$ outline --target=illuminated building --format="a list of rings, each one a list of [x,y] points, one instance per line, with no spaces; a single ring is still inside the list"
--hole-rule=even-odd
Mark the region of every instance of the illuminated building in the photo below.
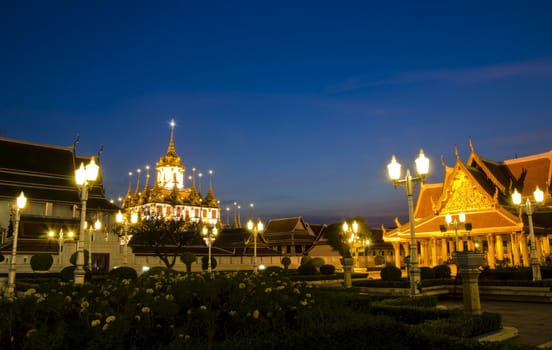
[[[535,223],[535,242],[538,262],[543,266],[551,259],[552,215],[551,181],[552,177],[552,151],[501,161],[490,160],[479,155],[470,140],[471,153],[466,163],[461,160],[455,148],[456,160],[454,166],[449,166],[442,161],[444,172],[443,183],[422,184],[414,212],[414,223],[417,248],[421,266],[431,266],[452,262],[452,253],[456,250],[480,251],[486,253],[486,265],[491,268],[505,266],[528,267],[530,263],[528,246],[530,246],[528,216],[512,200],[512,193],[518,191],[524,199],[532,196],[534,190],[538,187],[544,191],[544,201],[535,211],[532,217]],[[404,266],[403,258],[409,250],[410,225],[396,220],[397,228],[384,232],[384,241],[394,244],[395,266]]]
[[[192,167],[192,173],[187,179],[186,174],[186,168],[183,164],[175,149],[174,136],[175,123],[173,118],[170,123],[171,129],[169,143],[166,154],[157,162],[155,171],[156,177],[155,182],[150,187],[150,180],[149,167],[146,167],[146,174],[144,187],[140,189],[140,179],[141,171],[137,171],[137,179],[134,194],[132,190],[132,172],[130,178],[128,191],[120,207],[129,213],[137,213],[141,218],[160,217],[168,219],[183,220],[191,222],[220,223],[220,210],[219,203],[213,192],[212,177],[213,172],[209,169],[209,187],[207,195],[203,197],[201,190],[201,183],[202,173],[196,174],[196,169]],[[196,186],[196,175],[198,179],[198,186]]]

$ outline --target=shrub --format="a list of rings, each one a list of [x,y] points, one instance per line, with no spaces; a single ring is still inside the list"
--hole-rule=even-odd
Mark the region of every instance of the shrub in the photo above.
[[[323,258],[317,257],[316,258],[312,258],[309,262],[309,264],[311,264],[315,266],[317,270],[319,270],[321,266],[325,264],[325,262]]]
[[[48,271],[51,267],[53,263],[53,258],[50,254],[46,253],[41,253],[34,255],[31,257],[30,264],[33,271]]]
[[[298,269],[298,273],[301,275],[313,275],[317,273],[317,271],[316,266],[310,263],[305,263],[307,264],[301,264]]]
[[[402,273],[400,269],[393,265],[389,264],[388,264],[381,270],[380,275],[382,280],[387,281],[400,281],[402,278]]]
[[[74,274],[76,267],[77,266],[71,265],[73,266],[68,266],[62,269],[60,273],[60,277],[63,282],[69,282],[74,280]],[[92,273],[89,269],[85,268],[85,281],[90,281],[92,277]]]
[[[374,260],[374,263],[377,265],[381,265],[385,264],[385,257],[381,255],[377,255]]]
[[[432,268],[424,266],[425,267],[420,267],[420,277],[422,280],[429,279],[433,279],[434,277],[434,273],[432,269]]]
[[[301,258],[300,265],[303,265],[309,263],[312,259],[312,257],[308,256],[304,256]]]
[[[201,258],[202,266],[202,270],[208,270],[208,260],[209,260],[208,256],[204,256]],[[214,256],[211,256],[211,270],[213,270],[216,268],[217,264],[217,262]]]
[[[282,267],[278,266],[269,266],[264,269],[263,273],[269,275],[274,273],[279,274],[281,274],[285,271],[284,270]]]
[[[186,266],[186,270],[188,274],[191,273],[191,266],[195,261],[196,263],[197,258],[193,253],[189,252],[184,252],[180,257],[181,262],[183,262]]]
[[[281,263],[284,267],[284,271],[286,271],[286,273],[288,269],[291,264],[291,260],[290,258],[286,256],[281,259]]]
[[[450,279],[451,277],[451,270],[448,264],[442,264],[434,267],[433,268],[434,278],[441,279]]]
[[[136,270],[130,267],[126,266],[120,266],[109,271],[109,277],[115,279],[130,279],[134,281],[136,281],[138,276]]]
[[[85,249],[84,250],[84,266],[86,266],[88,265],[88,261],[89,251]],[[70,262],[72,265],[76,265],[76,260],[77,252],[76,252],[72,254],[70,258]]]
[[[322,264],[324,265],[320,266],[320,273],[326,275],[330,275],[334,274],[336,269],[334,265],[328,264]]]

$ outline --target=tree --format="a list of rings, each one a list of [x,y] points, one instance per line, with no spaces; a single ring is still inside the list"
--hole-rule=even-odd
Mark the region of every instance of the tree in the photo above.
[[[343,222],[339,223],[330,224],[327,228],[324,235],[331,247],[336,251],[344,258],[351,258],[352,256],[351,248],[353,248],[353,244],[348,241],[348,237],[345,237],[342,228]],[[355,217],[345,220],[349,223],[356,221],[359,227],[358,232],[359,238],[362,240],[368,240],[372,241],[372,232],[370,228],[364,219],[360,217]]]
[[[281,263],[284,267],[284,272],[287,272],[289,267],[291,263],[291,259],[290,258],[286,256],[281,259]]]
[[[167,268],[173,268],[176,262],[176,258],[182,254],[183,247],[189,245],[202,244],[197,225],[185,220],[167,220],[163,218],[155,217],[143,220],[136,224],[130,226],[128,234],[133,236],[129,244],[132,247],[147,247],[151,248],[157,257],[164,263]],[[122,226],[118,234],[125,235]]]
[[[190,274],[191,272],[191,266],[195,261],[196,263],[197,258],[193,253],[189,252],[184,252],[180,257],[181,262],[185,264],[187,273]]]

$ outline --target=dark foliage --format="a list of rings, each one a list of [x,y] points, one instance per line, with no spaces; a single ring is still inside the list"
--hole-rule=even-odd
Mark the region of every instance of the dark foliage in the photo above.
[[[120,267],[113,269],[109,272],[109,276],[110,278],[119,280],[122,279],[130,279],[134,281],[136,281],[138,277],[136,270],[130,267],[126,266],[120,266]]]
[[[381,279],[384,281],[401,281],[402,277],[402,273],[400,269],[393,265],[389,264],[382,268],[382,269],[380,273]]]
[[[33,271],[48,271],[51,267],[53,264],[53,258],[50,254],[46,253],[40,253],[32,256],[30,262],[31,267]]]

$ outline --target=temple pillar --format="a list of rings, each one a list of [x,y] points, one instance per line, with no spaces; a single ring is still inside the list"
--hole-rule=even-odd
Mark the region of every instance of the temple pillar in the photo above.
[[[496,259],[500,261],[503,261],[504,259],[504,254],[503,239],[502,235],[498,234],[494,237],[496,238],[495,242],[496,254]]]
[[[419,241],[418,248],[419,246],[418,255],[418,265],[420,266],[425,265],[425,259],[424,255],[426,252],[426,248],[424,244],[425,240],[419,240],[418,243]]]
[[[492,234],[487,234],[487,244],[488,248],[487,255],[487,261],[490,269],[495,269],[496,267],[495,244],[494,242],[495,242],[494,238]]]
[[[540,239],[541,245],[542,259],[541,264],[550,264],[550,260],[546,261],[547,257],[550,257],[551,253],[550,252],[550,244],[549,240],[548,235],[545,235]]]
[[[435,237],[432,237],[431,240],[431,266],[435,266],[438,265],[437,256],[437,246]]]
[[[449,258],[448,253],[447,247],[448,248],[447,240],[444,238],[442,238],[441,241],[441,258],[443,263],[448,262]]]
[[[401,260],[400,247],[400,243],[398,242],[392,242],[392,245],[394,250],[394,254],[395,266],[398,268],[402,267],[401,266]]]
[[[519,244],[518,245],[521,252],[522,262],[522,266],[526,267],[530,267],[530,263],[528,251],[527,238],[525,233],[521,232],[517,236],[519,240]],[[514,235],[515,237],[515,232]]]

